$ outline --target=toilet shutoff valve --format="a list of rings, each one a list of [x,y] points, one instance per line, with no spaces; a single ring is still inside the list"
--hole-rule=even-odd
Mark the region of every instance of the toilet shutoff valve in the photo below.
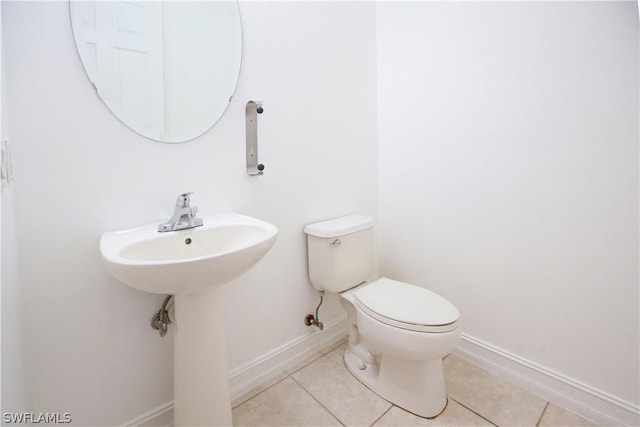
[[[318,327],[318,329],[322,331],[324,327],[323,323],[319,320],[319,309],[323,302],[324,291],[320,291],[320,301],[315,311],[315,316],[312,314],[308,314],[305,318],[305,325],[308,326],[314,326]]]

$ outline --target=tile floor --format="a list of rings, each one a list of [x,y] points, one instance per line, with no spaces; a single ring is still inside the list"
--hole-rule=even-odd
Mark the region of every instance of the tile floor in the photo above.
[[[449,403],[443,414],[432,420],[419,418],[395,406],[376,395],[351,376],[344,365],[342,358],[346,343],[342,342],[313,356],[291,369],[233,402],[233,418],[235,426],[501,426],[594,426],[590,422],[516,386],[503,380],[468,362],[453,355],[448,356],[444,361]]]

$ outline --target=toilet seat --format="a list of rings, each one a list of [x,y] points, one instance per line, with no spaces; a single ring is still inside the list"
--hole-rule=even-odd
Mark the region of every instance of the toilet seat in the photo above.
[[[454,330],[458,327],[459,312],[455,306],[442,297],[435,293],[418,286],[386,278],[382,278],[357,290],[354,299],[357,307],[361,309],[364,313],[379,321],[388,325],[411,331],[437,333],[448,332]]]

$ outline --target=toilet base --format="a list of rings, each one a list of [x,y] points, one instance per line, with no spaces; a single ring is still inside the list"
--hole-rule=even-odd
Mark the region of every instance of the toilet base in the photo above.
[[[445,410],[447,402],[442,361],[440,358],[426,361],[416,361],[396,358],[388,355],[381,355],[373,360],[365,361],[354,353],[351,348],[347,348],[344,355],[345,364],[350,373],[364,385],[384,399],[414,414],[424,418],[435,418]]]

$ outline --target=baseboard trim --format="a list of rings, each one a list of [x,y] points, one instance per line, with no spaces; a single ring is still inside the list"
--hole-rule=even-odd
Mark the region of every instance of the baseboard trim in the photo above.
[[[232,402],[257,387],[265,383],[319,351],[339,341],[346,336],[346,313],[325,323],[323,332],[315,328],[310,328],[309,333],[295,339],[233,370],[229,373],[230,393]],[[162,426],[173,426],[173,400],[156,408],[124,424],[127,427]]]
[[[173,427],[173,408],[174,402],[170,401],[151,410],[125,423],[122,427],[132,427],[137,426],[142,427],[146,426],[167,427]]]
[[[636,426],[640,425],[640,407],[542,366],[466,334],[462,334],[461,343],[454,353],[482,368],[514,383],[528,390],[601,426],[610,426],[619,425]]]

